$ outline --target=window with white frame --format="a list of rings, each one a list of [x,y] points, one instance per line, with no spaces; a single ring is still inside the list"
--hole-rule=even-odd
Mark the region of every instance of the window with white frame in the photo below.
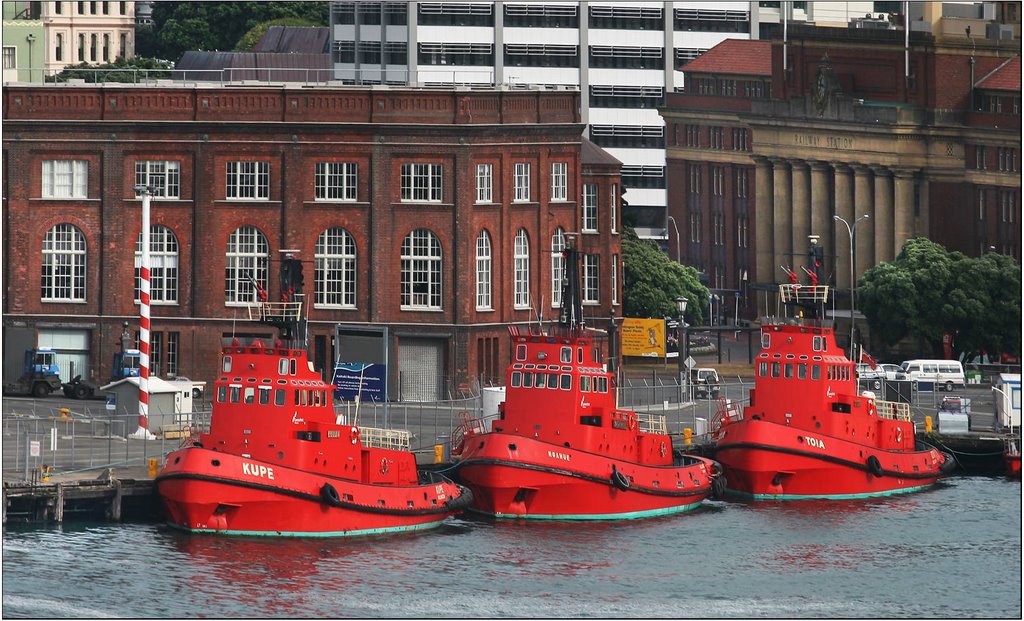
[[[316,162],[315,167],[315,200],[322,201],[357,201],[357,164],[353,162]]]
[[[172,377],[178,374],[179,363],[178,365],[180,346],[180,332],[167,332],[167,374]]]
[[[978,198],[977,202],[978,208],[978,220],[981,221],[985,220],[986,210],[986,191],[983,189],[978,189]]]
[[[552,236],[551,241],[551,306],[554,308],[559,308],[561,303],[565,265],[565,259],[563,255],[566,246],[564,232],[562,228],[558,226]]]
[[[175,234],[164,225],[150,225],[149,249],[150,303],[156,305],[178,303],[178,280],[179,246]],[[137,303],[141,301],[141,271],[143,242],[141,231],[135,243],[135,287],[134,298]]]
[[[270,171],[269,161],[228,161],[226,167],[226,198],[231,199],[254,200],[265,200],[269,199]]]
[[[513,202],[528,202],[530,199],[530,163],[514,163],[514,169],[513,186],[514,190],[513,197]]]
[[[333,227],[323,231],[319,236],[315,247],[314,258],[314,305],[319,308],[356,308],[357,257],[354,237],[345,228]]]
[[[180,162],[174,161],[135,161],[135,184],[151,187],[153,198],[171,198],[175,199],[180,197]]]
[[[598,228],[598,189],[596,184],[583,184],[582,209],[582,225],[581,230],[584,232],[597,232]]]
[[[17,69],[16,52],[16,47],[12,46],[3,46],[2,50],[3,62],[3,69],[8,70]]]
[[[736,247],[740,248],[744,248],[748,247],[749,241],[748,237],[749,231],[748,217],[745,215],[737,215],[737,228]]]
[[[225,277],[225,303],[229,306],[242,306],[259,301],[258,291],[254,283],[265,292],[267,288],[269,259],[269,245],[265,236],[255,226],[245,225],[232,232],[227,243]]]
[[[612,258],[611,291],[612,295],[612,304],[616,306],[619,302],[618,287],[619,258],[618,255],[613,255]]]
[[[595,304],[599,303],[599,255],[593,254],[587,254],[583,256],[583,281],[582,302],[585,304]]]
[[[88,190],[88,163],[84,160],[47,160],[42,162],[42,198],[87,198]]]
[[[439,240],[431,231],[424,229],[416,229],[406,236],[401,247],[401,272],[400,276],[401,298],[400,303],[403,310],[427,309],[439,311],[442,307],[441,295],[442,291],[442,252]]]
[[[41,301],[46,302],[85,302],[87,255],[85,237],[77,227],[65,223],[56,225],[47,232],[43,240],[42,249],[41,284]]]
[[[724,171],[722,167],[718,166],[711,166],[712,186],[712,196],[724,196]]]
[[[514,242],[514,308],[519,309],[530,308],[529,281],[529,246],[527,234],[524,229],[520,229],[516,235]]]
[[[441,164],[406,163],[401,166],[401,201],[406,202],[440,202],[442,198],[442,182],[443,168]]]
[[[610,229],[613,234],[618,232],[618,184],[612,184],[609,203],[610,217]]]
[[[493,164],[477,164],[476,171],[476,203],[493,203]]]
[[[553,162],[552,167],[551,196],[551,201],[567,201],[567,182],[568,164],[565,162]]]
[[[476,239],[476,310],[492,310],[491,284],[492,254],[490,236],[486,230],[482,230]]]

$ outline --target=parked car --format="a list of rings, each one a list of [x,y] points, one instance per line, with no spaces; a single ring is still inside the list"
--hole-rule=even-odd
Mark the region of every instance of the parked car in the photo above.
[[[880,364],[878,367],[884,371],[885,379],[890,381],[901,380],[907,380],[907,375],[899,365],[893,364]]]
[[[885,371],[879,366],[873,369],[869,364],[863,363],[857,363],[856,370],[858,381],[863,382],[869,387],[873,389],[881,389],[882,385],[882,380],[886,379]]]

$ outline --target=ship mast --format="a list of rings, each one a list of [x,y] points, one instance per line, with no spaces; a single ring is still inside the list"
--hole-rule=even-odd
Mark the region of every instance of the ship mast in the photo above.
[[[566,239],[566,246],[563,252],[564,265],[562,294],[558,325],[573,334],[579,334],[584,328],[579,282],[579,254],[575,246],[575,234],[567,234]]]
[[[260,287],[258,282],[253,280],[259,299],[250,309],[250,317],[262,323],[279,328],[281,341],[290,349],[307,349],[306,328],[306,319],[304,315],[304,297],[303,288],[304,280],[301,261],[293,256],[294,250],[286,250],[279,269],[281,296],[280,302],[270,302],[267,298],[267,292]]]

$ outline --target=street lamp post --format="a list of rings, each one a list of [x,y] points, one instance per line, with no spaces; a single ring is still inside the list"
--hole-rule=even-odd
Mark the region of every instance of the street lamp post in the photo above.
[[[850,359],[853,360],[854,356],[854,350],[853,341],[855,318],[854,320],[855,304],[855,278],[854,253],[855,249],[856,231],[857,224],[861,221],[870,217],[867,213],[856,218],[852,225],[845,219],[837,215],[833,216],[836,221],[841,222],[845,225],[848,231],[850,246],[850,307],[851,315],[850,319],[849,354]]]
[[[677,343],[678,357],[678,371],[680,378],[680,385],[689,402],[689,384],[685,364],[688,357],[688,341],[687,328],[684,317],[685,311],[688,303],[688,299],[682,295],[676,298],[677,309],[679,314],[679,339]]]
[[[676,236],[677,246],[677,262],[681,264],[681,244],[679,231],[674,218],[670,214],[667,218],[669,222],[671,222],[673,228]]]

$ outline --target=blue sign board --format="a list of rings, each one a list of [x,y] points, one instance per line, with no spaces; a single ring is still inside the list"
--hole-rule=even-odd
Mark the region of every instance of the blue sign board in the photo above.
[[[354,401],[358,395],[361,401],[386,402],[386,386],[387,368],[386,364],[370,363],[336,363],[334,370],[334,398],[346,401]]]

